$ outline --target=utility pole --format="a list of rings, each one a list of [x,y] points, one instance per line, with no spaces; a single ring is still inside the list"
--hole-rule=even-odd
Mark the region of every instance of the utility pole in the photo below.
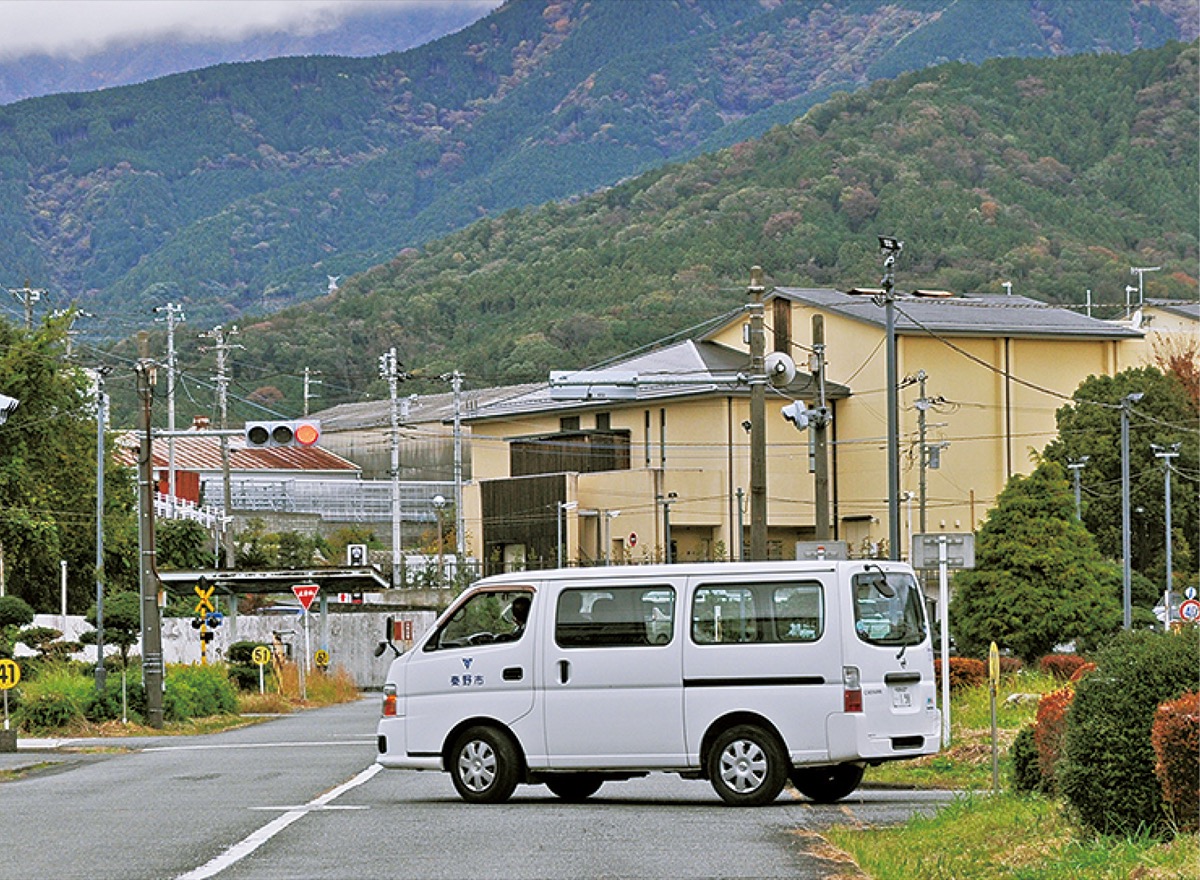
[[[303,416],[308,417],[310,413],[309,400],[316,395],[311,394],[310,386],[313,384],[322,384],[321,380],[310,378],[313,372],[306,366],[304,370],[303,393]],[[321,375],[318,371],[316,374]]]
[[[183,306],[169,303],[164,307],[155,307],[154,312],[166,311],[168,357],[167,362],[168,439],[168,498],[167,503],[168,517],[173,517],[176,503],[175,434],[176,428],[175,389],[176,376],[175,331],[176,323],[185,321]]]
[[[9,288],[9,292],[16,298],[18,302],[23,304],[25,330],[29,333],[32,329],[32,314],[33,304],[39,301],[46,291],[41,289],[34,289],[30,286],[27,278],[23,288]]]
[[[142,434],[138,462],[139,500],[139,579],[141,612],[142,670],[147,709],[146,718],[148,726],[160,730],[164,724],[163,707],[164,675],[161,625],[158,602],[159,581],[156,569],[156,556],[154,534],[154,499],[151,412],[157,365],[149,358],[148,334],[143,330],[138,337],[139,358],[135,365],[138,395],[140,402],[140,427]]]
[[[824,320],[822,315],[813,315],[812,320],[813,354],[810,364],[810,371],[816,380],[818,389],[817,417],[813,419],[813,439],[815,462],[814,470],[815,524],[815,537],[819,542],[831,539],[829,508],[829,474],[827,444],[827,407],[825,381],[825,349]]]
[[[384,355],[380,356],[380,376],[388,381],[390,405],[392,540],[392,588],[399,588],[403,583],[403,556],[401,526],[402,510],[401,504],[400,481],[399,433],[400,423],[398,385],[402,378],[402,366],[397,359],[396,349],[392,347]]]
[[[1133,405],[1142,399],[1143,393],[1135,392],[1126,395],[1120,402],[1122,515],[1122,562],[1123,584],[1123,628],[1129,631],[1132,627],[1131,584],[1131,541],[1129,435],[1129,416]]]
[[[885,309],[886,355],[887,443],[886,453],[889,532],[888,557],[894,560],[900,560],[899,481],[898,423],[897,350],[895,320],[894,265],[903,247],[903,242],[891,236],[878,236],[880,249],[887,254],[884,261],[884,273],[881,283],[883,290],[883,304]]]
[[[747,310],[749,314],[750,388],[750,437],[751,449],[750,472],[750,557],[754,562],[767,559],[767,508],[765,395],[766,379],[764,362],[765,348],[764,315],[762,268],[754,265],[751,269],[750,283],[747,290],[750,300]]]
[[[1164,629],[1170,631],[1173,578],[1172,539],[1171,459],[1179,457],[1181,443],[1174,443],[1169,446],[1151,445],[1154,455],[1162,460],[1164,469],[1165,517],[1165,620]]]
[[[918,411],[919,459],[919,487],[918,491],[919,529],[919,534],[926,534],[926,516],[927,494],[926,471],[926,412],[930,404],[926,396],[926,383],[927,375],[924,370],[918,370],[917,379],[919,387],[919,397],[915,404]]]
[[[456,547],[457,564],[461,566],[465,553],[465,525],[463,507],[463,449],[461,423],[461,398],[463,375],[456,370],[442,376],[443,380],[449,379],[452,385],[453,393],[453,465]]]
[[[202,334],[203,338],[214,339],[217,359],[217,375],[214,379],[217,387],[219,419],[223,490],[223,524],[224,568],[234,568],[235,549],[233,545],[231,478],[229,440],[226,430],[228,426],[228,385],[229,381],[227,355],[232,348],[242,346],[229,343],[228,338],[238,333],[238,328],[234,325],[227,331],[220,324],[207,334]]]
[[[98,693],[103,693],[106,685],[106,671],[104,657],[104,537],[103,518],[105,503],[104,481],[105,477],[105,444],[106,416],[108,401],[104,385],[105,378],[110,371],[111,367],[103,366],[96,369],[97,397],[97,487],[96,510],[96,560],[95,565],[96,587],[96,643],[98,659],[94,674],[95,686]]]

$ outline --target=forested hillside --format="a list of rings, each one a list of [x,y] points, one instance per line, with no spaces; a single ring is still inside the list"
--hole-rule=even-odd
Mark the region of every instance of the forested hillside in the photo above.
[[[0,274],[6,287],[29,281],[49,291],[43,309],[77,302],[94,316],[77,327],[83,334],[122,336],[143,325],[149,309],[169,301],[185,304],[190,321],[210,325],[317,296],[326,289],[326,277],[355,273],[485,216],[586,192],[788,122],[833,92],[942,61],[1127,51],[1196,35],[1192,0],[718,0],[513,0],[460,33],[408,52],[364,59],[313,57],[224,65],[97,93],[51,96],[0,107]]]
[[[1150,296],[1196,299],[1200,197],[1197,102],[1198,47],[1176,45],[1133,54],[955,64],[910,74],[832,99],[766,137],[647,174],[576,202],[506,213],[394,257],[389,263],[345,282],[340,292],[243,326],[235,362],[238,392],[289,414],[300,410],[299,374],[307,367],[323,376],[322,406],[387,389],[376,379],[377,357],[393,344],[409,370],[430,377],[459,368],[473,384],[545,379],[548,370],[590,365],[743,305],[750,265],[762,264],[772,284],[848,287],[879,284],[878,232],[895,235],[907,242],[896,272],[897,287],[1000,292],[1008,281],[1016,293],[1062,303],[1081,303],[1090,288],[1097,303],[1122,304],[1130,266],[1162,265],[1146,287]],[[183,361],[196,379],[213,375],[190,349]]]

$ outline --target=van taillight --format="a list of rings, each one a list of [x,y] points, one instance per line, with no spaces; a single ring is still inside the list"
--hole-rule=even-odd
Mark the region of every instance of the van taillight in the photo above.
[[[844,666],[843,671],[844,692],[843,697],[843,711],[849,713],[861,713],[863,709],[862,695],[859,668],[852,666]]]
[[[385,717],[394,717],[397,713],[397,697],[396,686],[393,684],[386,684],[383,689],[383,694],[382,715]]]

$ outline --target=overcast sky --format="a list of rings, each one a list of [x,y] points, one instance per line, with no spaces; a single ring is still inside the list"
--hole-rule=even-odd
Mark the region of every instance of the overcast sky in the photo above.
[[[10,60],[26,55],[47,53],[77,59],[101,49],[164,37],[237,40],[256,32],[314,33],[328,27],[353,8],[388,3],[403,3],[410,6],[427,6],[450,2],[494,8],[501,0],[53,0],[51,0],[0,0],[0,58]]]

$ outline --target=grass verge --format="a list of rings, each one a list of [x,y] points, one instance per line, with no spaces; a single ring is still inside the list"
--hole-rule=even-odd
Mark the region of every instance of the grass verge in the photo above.
[[[849,854],[872,880],[1048,880],[1172,880],[1196,877],[1200,858],[1200,844],[1196,835],[1185,835],[1165,843],[1148,838],[1114,838],[1080,839],[1057,803],[1041,797],[1004,795],[965,795],[931,817],[915,817],[903,826],[868,830],[839,825],[825,834],[828,840]]]

